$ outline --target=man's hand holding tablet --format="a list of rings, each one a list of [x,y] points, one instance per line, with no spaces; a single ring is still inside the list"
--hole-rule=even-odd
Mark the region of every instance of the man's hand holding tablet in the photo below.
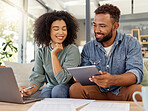
[[[95,75],[99,75],[99,72],[96,66],[94,65],[90,66],[84,66],[71,68],[67,68],[67,69],[74,77],[78,82],[80,82],[81,85],[94,85],[95,83],[90,81],[89,78],[90,78]]]

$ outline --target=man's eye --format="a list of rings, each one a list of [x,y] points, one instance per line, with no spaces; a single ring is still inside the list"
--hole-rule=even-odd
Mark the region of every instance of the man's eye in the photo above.
[[[93,24],[94,27],[96,27],[96,24]]]
[[[103,28],[106,26],[101,26]]]

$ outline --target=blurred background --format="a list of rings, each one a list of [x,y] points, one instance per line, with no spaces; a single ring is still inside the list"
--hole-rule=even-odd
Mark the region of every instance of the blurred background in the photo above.
[[[138,39],[141,44],[144,58],[148,56],[148,4],[148,0],[0,0],[0,62],[5,61],[17,62],[22,63],[28,63],[32,60],[34,59],[37,47],[35,43],[34,44],[33,33],[33,26],[36,19],[41,15],[47,12],[49,12],[53,10],[63,10],[67,11],[76,17],[78,21],[80,29],[78,33],[78,38],[76,42],[76,43],[79,48],[80,52],[81,52],[84,45],[90,40],[94,39],[93,28],[92,23],[94,15],[94,10],[99,6],[106,3],[110,3],[115,5],[118,6],[121,11],[120,25],[118,30],[123,33],[125,33],[129,35],[131,35]]]

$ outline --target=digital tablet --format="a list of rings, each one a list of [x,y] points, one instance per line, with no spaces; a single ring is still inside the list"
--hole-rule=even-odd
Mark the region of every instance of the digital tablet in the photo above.
[[[90,66],[84,66],[71,68],[67,68],[67,69],[69,72],[70,73],[75,77],[77,81],[79,81],[81,85],[94,85],[95,83],[90,81],[89,78],[95,75],[99,75],[99,73],[97,67],[94,65]]]

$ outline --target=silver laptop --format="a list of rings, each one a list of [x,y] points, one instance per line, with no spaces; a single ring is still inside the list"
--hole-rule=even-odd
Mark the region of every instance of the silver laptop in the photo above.
[[[44,98],[34,98],[28,97],[22,98],[20,93],[19,90],[14,74],[12,68],[8,67],[0,67],[0,101],[6,102],[21,103],[26,103],[35,101],[43,99]]]

